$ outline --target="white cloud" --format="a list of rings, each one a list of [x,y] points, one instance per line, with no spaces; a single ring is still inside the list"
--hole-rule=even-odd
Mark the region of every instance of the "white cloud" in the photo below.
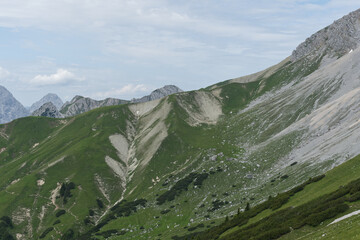
[[[125,96],[129,97],[133,96],[137,93],[150,91],[150,88],[143,84],[138,84],[136,85],[132,84],[128,84],[118,89],[114,89],[114,88],[110,90],[102,92],[98,92],[94,94],[95,99],[96,98],[98,98],[117,97]]]
[[[30,80],[30,83],[36,85],[43,85],[41,86],[48,85],[57,85],[66,84],[75,81],[81,81],[84,79],[78,77],[73,73],[65,69],[58,69],[56,73],[48,75],[38,75],[34,77],[34,78]]]
[[[5,79],[9,77],[10,76],[10,72],[7,70],[1,67],[0,68],[0,79]]]

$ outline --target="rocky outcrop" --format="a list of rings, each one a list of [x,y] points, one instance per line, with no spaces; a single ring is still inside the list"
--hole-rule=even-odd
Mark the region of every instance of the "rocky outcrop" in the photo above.
[[[158,99],[175,93],[182,92],[182,90],[176,86],[172,85],[167,85],[163,87],[155,90],[151,94],[138,99],[133,99],[130,101],[113,98],[109,98],[102,100],[96,100],[80,96],[75,96],[70,102],[66,102],[61,108],[60,112],[66,117],[73,116],[89,111],[96,108],[107,106],[119,105],[129,103],[135,103],[146,102]]]
[[[306,56],[310,57],[325,54],[329,55],[329,57],[334,57],[338,58],[351,51],[358,47],[360,42],[360,9],[355,11],[334,22],[334,23],[323,29],[314,34],[308,38],[295,49],[292,54],[292,61],[296,61]]]
[[[32,113],[32,116],[41,116],[53,118],[62,118],[63,116],[57,109],[57,108],[52,102],[48,102],[44,104],[38,109],[36,110]]]
[[[29,113],[25,107],[13,97],[13,96],[5,87],[1,86],[0,87],[0,124],[2,123],[6,123],[18,118],[24,117],[29,115]]]
[[[112,98],[108,98],[103,100],[95,100],[93,99],[80,96],[75,96],[70,102],[66,102],[62,107],[60,111],[65,117],[74,116],[91,110],[97,108],[107,106],[119,105],[128,103],[128,101],[119,99]]]
[[[31,113],[38,109],[43,105],[46,103],[51,102],[58,110],[63,106],[63,102],[58,95],[51,93],[50,93],[46,95],[38,101],[33,104],[32,105],[29,110]]]
[[[181,89],[174,85],[165,85],[164,87],[154,90],[151,94],[138,99],[132,99],[131,102],[134,103],[142,102],[146,102],[162,98],[169,95],[180,92],[184,92]]]

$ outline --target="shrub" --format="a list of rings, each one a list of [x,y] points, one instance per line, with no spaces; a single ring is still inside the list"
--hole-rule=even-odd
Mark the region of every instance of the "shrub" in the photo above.
[[[89,216],[94,216],[94,210],[90,209],[89,210]]]
[[[57,216],[55,217],[59,217],[65,214],[66,212],[66,211],[62,209],[62,210],[57,211],[55,215]]]
[[[103,203],[100,199],[96,199],[97,204],[100,209],[104,208],[104,204]]]
[[[47,237],[45,236],[55,228],[52,227],[47,228],[42,234],[41,234],[39,238],[41,239]]]

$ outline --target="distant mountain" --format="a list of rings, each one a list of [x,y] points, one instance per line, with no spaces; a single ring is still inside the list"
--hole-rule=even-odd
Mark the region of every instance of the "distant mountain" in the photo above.
[[[36,110],[32,113],[32,116],[41,116],[55,118],[62,118],[63,116],[58,110],[56,106],[51,102],[48,102],[44,104],[38,109]]]
[[[129,101],[118,99],[113,98],[109,98],[102,100],[95,100],[93,99],[80,96],[76,96],[69,102],[67,102],[61,107],[60,112],[61,113],[66,117],[73,116],[89,111],[96,108],[107,106],[119,105],[124,104],[129,102]]]
[[[63,102],[58,95],[51,93],[50,93],[46,95],[38,101],[33,104],[32,105],[29,110],[30,114],[31,113],[38,109],[44,104],[49,102],[53,103],[53,104],[58,110],[63,106]]]
[[[165,85],[164,87],[154,90],[151,94],[143,97],[142,98],[134,99],[131,100],[132,103],[145,102],[151,101],[162,98],[169,95],[176,93],[182,92],[184,91],[174,85]]]
[[[6,123],[18,118],[24,117],[29,115],[29,113],[25,107],[13,97],[13,96],[5,87],[1,86],[0,87],[0,124],[2,123]]]
[[[61,108],[60,111],[65,117],[74,116],[91,110],[97,108],[105,106],[109,106],[125,104],[130,102],[132,103],[136,103],[152,101],[175,93],[182,92],[182,90],[176,86],[172,85],[167,85],[163,87],[155,90],[151,94],[138,99],[133,99],[130,101],[119,99],[113,98],[109,98],[102,100],[96,100],[80,96],[75,96],[70,102],[66,102]]]

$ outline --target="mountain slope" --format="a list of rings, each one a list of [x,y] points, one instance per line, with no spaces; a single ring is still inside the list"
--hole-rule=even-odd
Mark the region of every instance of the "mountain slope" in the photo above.
[[[343,163],[359,154],[359,102],[360,48],[346,53],[336,48],[333,41],[324,39],[320,46],[332,51],[312,50],[298,58],[296,53],[275,66],[255,74],[230,80],[196,91],[178,93],[154,101],[99,108],[76,116],[63,119],[55,119],[32,117],[21,119],[0,126],[0,197],[1,201],[0,214],[10,216],[15,226],[11,233],[21,235],[20,239],[35,239],[41,236],[45,239],[105,239],[111,236],[115,239],[175,239],[193,232],[202,231],[224,222],[224,218],[251,207],[307,181],[311,177],[317,176],[339,165],[342,171],[335,170],[319,181],[305,186],[303,190],[292,195],[289,204],[284,203],[279,207],[299,206],[331,192],[355,179],[358,159]],[[343,32],[335,26],[345,26],[347,19],[358,18],[359,10],[328,27]],[[275,213],[268,209],[252,217],[248,220],[256,223]],[[353,40],[351,32],[346,36],[342,35],[343,47]],[[82,111],[86,108],[80,105],[72,112]],[[79,96],[73,102],[88,101]],[[358,209],[356,200],[350,207]],[[320,30],[312,39],[319,39]],[[301,234],[302,228],[296,232]]]
[[[9,122],[17,118],[24,117],[29,115],[29,113],[21,103],[16,100],[13,96],[5,87],[1,86],[0,87],[0,123],[4,123]]]

